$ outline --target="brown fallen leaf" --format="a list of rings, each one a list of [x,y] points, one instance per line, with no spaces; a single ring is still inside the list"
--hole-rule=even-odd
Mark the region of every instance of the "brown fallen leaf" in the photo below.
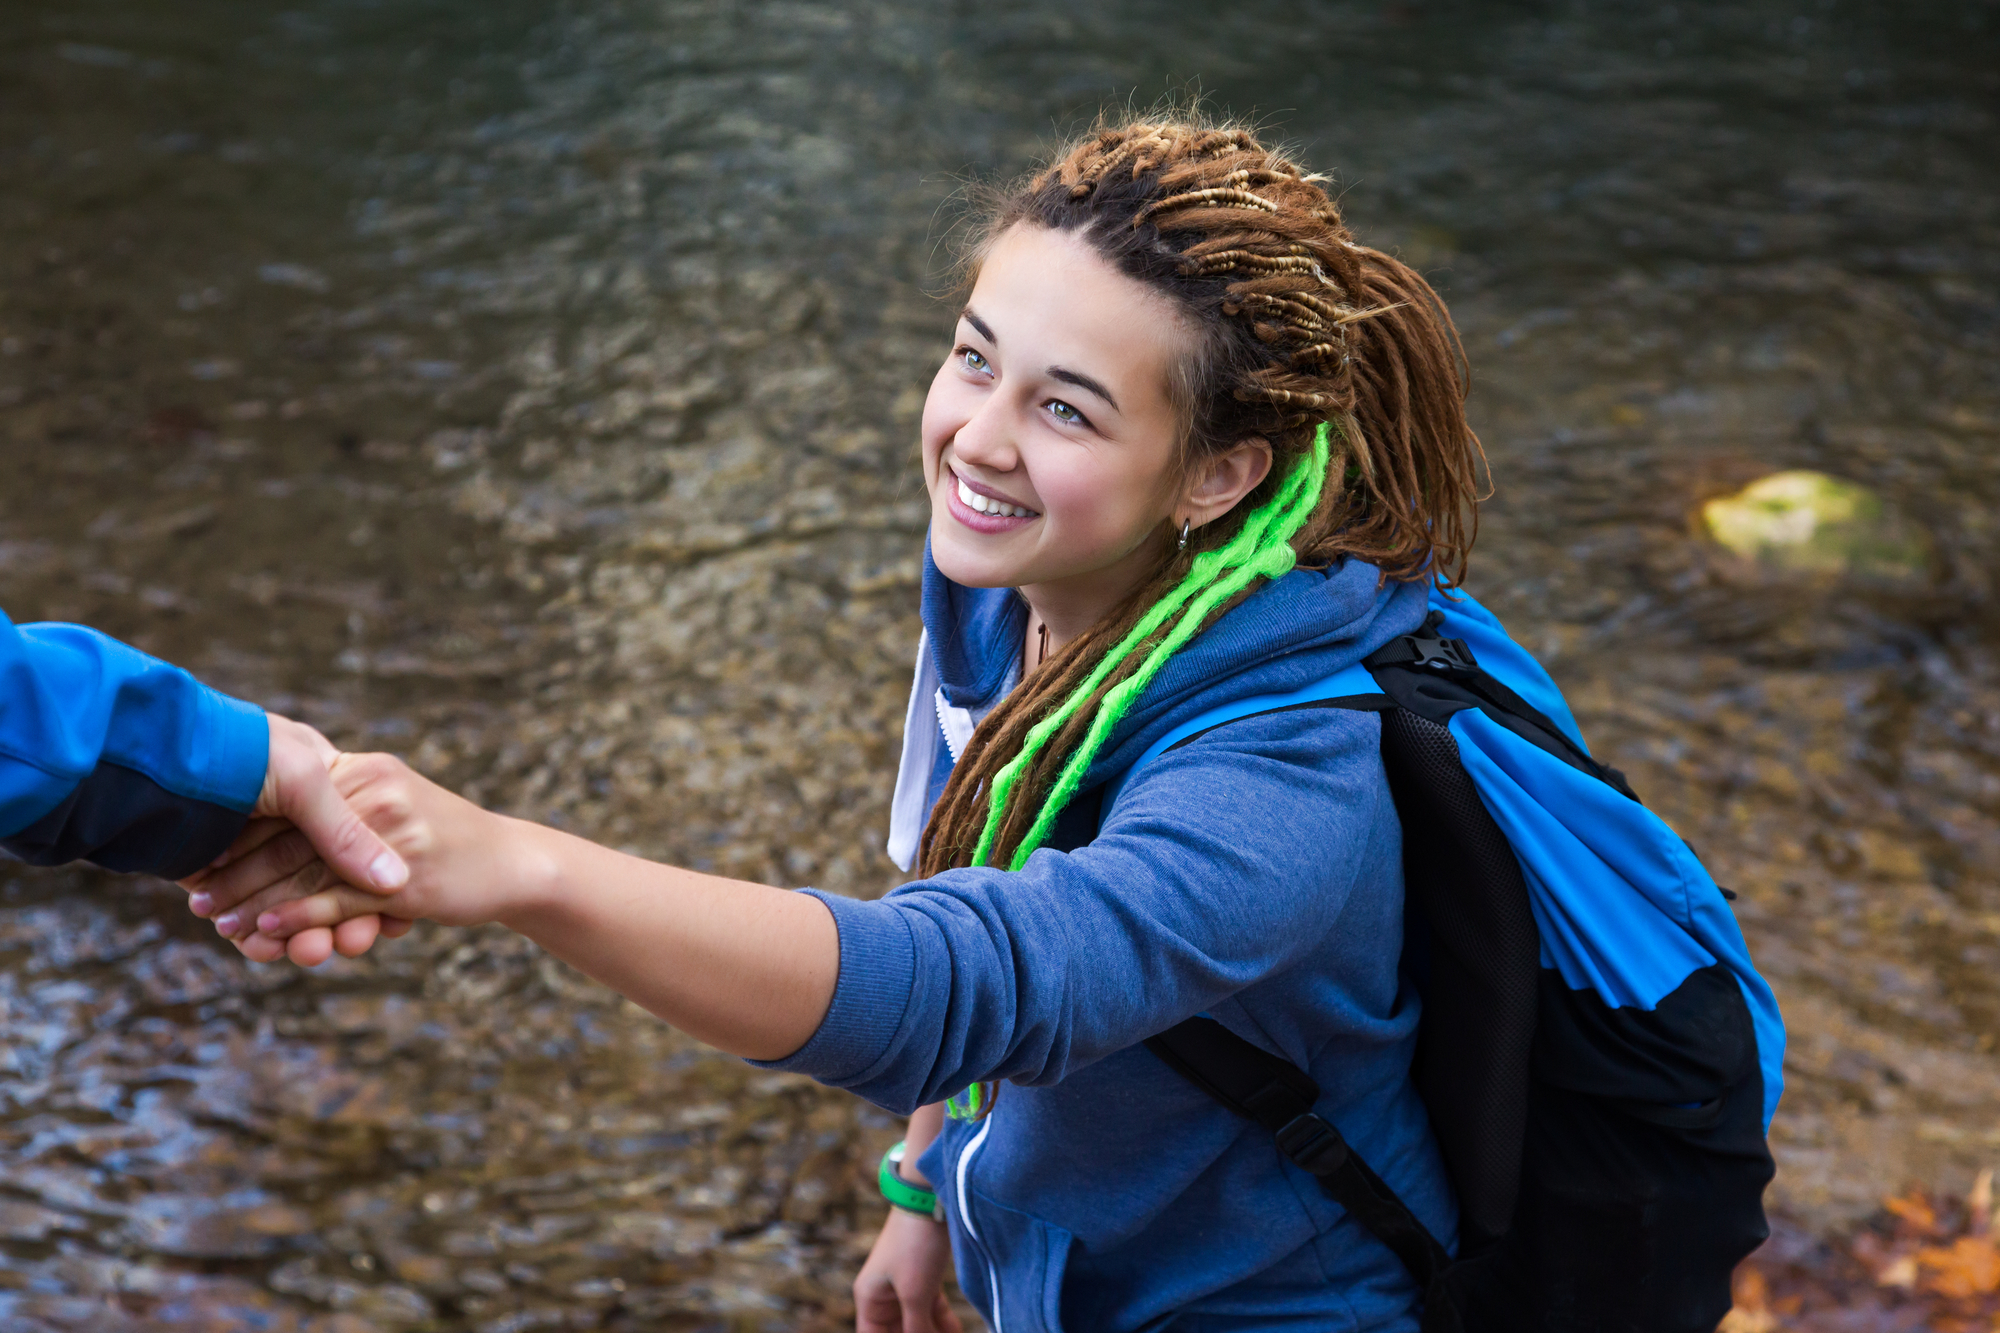
[[[1733,1307],[1719,1325],[1717,1333],[1775,1333],[1782,1326],[1770,1306],[1768,1281],[1762,1271],[1753,1265],[1747,1264],[1738,1270],[1732,1283]]]
[[[1916,1256],[1907,1254],[1893,1257],[1875,1271],[1875,1280],[1878,1286],[1909,1290],[1915,1288],[1919,1280],[1919,1274]]]
[[[1718,1326],[1717,1333],[1776,1333],[1781,1327],[1776,1315],[1769,1311],[1748,1311],[1738,1307],[1731,1309]]]
[[[1935,1235],[1939,1231],[1936,1213],[1933,1207],[1920,1191],[1914,1190],[1902,1197],[1891,1196],[1883,1200],[1884,1209],[1903,1222],[1911,1229],[1923,1235]]]
[[[1922,1283],[1925,1289],[1939,1295],[1960,1299],[2000,1292],[2000,1251],[1985,1237],[1966,1236],[1947,1247],[1927,1247],[1916,1254],[1917,1263],[1927,1271]]]

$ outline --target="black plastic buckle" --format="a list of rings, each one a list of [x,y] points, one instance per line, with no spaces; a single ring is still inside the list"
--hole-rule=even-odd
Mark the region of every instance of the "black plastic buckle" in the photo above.
[[[1314,1113],[1309,1112],[1294,1118],[1275,1133],[1277,1144],[1286,1157],[1305,1170],[1317,1176],[1327,1175],[1343,1166],[1350,1155],[1350,1147],[1336,1128]]]
[[[1409,636],[1408,641],[1416,657],[1411,665],[1437,670],[1475,670],[1477,663],[1464,640],[1433,637]]]

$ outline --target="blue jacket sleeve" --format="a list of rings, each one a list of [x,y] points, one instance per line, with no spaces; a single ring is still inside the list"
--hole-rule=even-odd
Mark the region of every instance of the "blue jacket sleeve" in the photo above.
[[[1330,938],[1358,880],[1400,865],[1400,840],[1379,759],[1379,721],[1373,714],[1314,709],[1247,719],[1162,756],[1138,775],[1108,813],[1094,841],[1071,852],[1036,851],[1020,872],[954,869],[870,903],[818,894],[835,914],[842,951],[835,994],[823,1024],[804,1047],[775,1066],[802,1072],[899,1111],[942,1098],[982,1078],[1044,1084],[1208,1009],[1304,959],[1346,946]],[[1352,947],[1380,949],[1383,941],[1356,939]]]
[[[261,709],[214,692],[183,671],[87,628],[56,624],[16,626],[0,613],[0,849],[34,865],[52,865],[81,858],[118,871],[143,871],[174,879],[194,872],[218,855],[241,829],[260,792],[268,765],[268,724]]]

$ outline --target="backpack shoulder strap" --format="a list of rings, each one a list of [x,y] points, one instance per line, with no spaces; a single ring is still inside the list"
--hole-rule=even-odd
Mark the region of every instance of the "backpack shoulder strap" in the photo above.
[[[1454,714],[1476,708],[1502,726],[1570,766],[1604,782],[1633,801],[1639,801],[1621,771],[1596,761],[1576,739],[1476,660],[1465,640],[1443,637],[1445,613],[1434,609],[1417,631],[1391,641],[1364,660],[1372,681],[1402,709],[1447,728]]]
[[[1272,1134],[1282,1155],[1316,1178],[1322,1190],[1394,1252],[1427,1294],[1433,1292],[1452,1261],[1449,1254],[1408,1207],[1350,1147],[1337,1128],[1312,1110],[1320,1089],[1305,1071],[1241,1038],[1213,1019],[1196,1015],[1145,1042],[1161,1060],[1235,1114],[1254,1121]]]
[[[1517,704],[1527,725],[1568,763],[1590,762],[1553,726],[1496,681],[1490,697],[1466,688],[1467,677],[1488,684],[1463,643],[1442,638],[1437,616],[1354,666],[1290,695],[1251,697],[1192,719],[1156,741],[1133,768],[1226,722],[1284,708],[1338,707],[1375,710],[1383,715],[1382,755],[1399,815],[1432,830],[1430,837],[1405,845],[1405,878],[1416,929],[1423,933],[1441,908],[1447,930],[1425,932],[1418,969],[1426,978],[1426,1029],[1413,1072],[1431,1114],[1461,1205],[1460,1250],[1483,1248],[1508,1230],[1518,1184],[1539,960],[1536,931],[1517,860],[1476,794],[1446,725],[1454,712],[1470,707],[1496,711]],[[1163,1060],[1218,1101],[1277,1135],[1290,1120],[1310,1112],[1318,1091],[1302,1073],[1209,1020],[1190,1020],[1148,1044]],[[1353,1212],[1388,1243],[1384,1229],[1406,1239],[1392,1247],[1421,1280],[1420,1227],[1399,1200],[1384,1214],[1379,1200],[1395,1198],[1369,1171],[1369,1188],[1321,1179],[1328,1192]],[[1328,1143],[1329,1161],[1360,1160]]]

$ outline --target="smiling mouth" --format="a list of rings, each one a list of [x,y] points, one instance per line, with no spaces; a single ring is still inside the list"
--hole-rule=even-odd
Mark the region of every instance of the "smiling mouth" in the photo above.
[[[1036,511],[977,493],[971,489],[965,481],[954,473],[957,499],[968,508],[976,512],[996,517],[1030,518],[1039,516]]]

